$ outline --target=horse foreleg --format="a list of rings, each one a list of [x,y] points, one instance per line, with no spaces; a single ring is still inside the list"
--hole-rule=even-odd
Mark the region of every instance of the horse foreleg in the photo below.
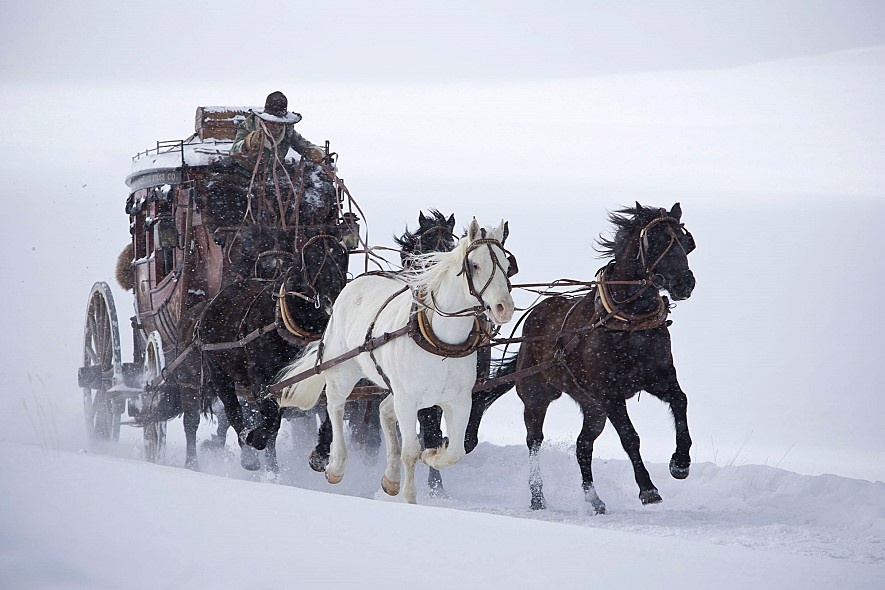
[[[346,383],[332,378],[327,378],[326,392],[327,400],[327,411],[332,427],[332,440],[330,458],[329,462],[325,469],[326,480],[335,485],[340,482],[344,475],[347,460],[346,435],[345,430],[344,415],[346,399],[356,382],[356,378]]]
[[[464,447],[465,433],[470,412],[470,401],[468,392],[459,402],[441,404],[447,425],[448,441],[444,446],[434,449],[426,449],[421,456],[423,462],[435,469],[441,469],[453,465],[461,460],[466,453]]]
[[[322,422],[317,433],[317,443],[314,449],[309,455],[308,462],[312,470],[323,473],[329,462],[332,439],[332,424],[327,411],[325,412]]]
[[[417,497],[415,485],[415,466],[421,453],[419,441],[416,430],[418,408],[415,401],[405,395],[394,396],[393,403],[397,420],[400,426],[400,432],[402,439],[400,458],[405,469],[403,492],[406,502],[415,504]]]
[[[590,503],[597,514],[604,514],[606,510],[605,504],[598,496],[593,483],[592,466],[592,457],[594,443],[605,427],[606,417],[601,408],[582,406],[583,420],[583,426],[578,438],[576,446],[576,455],[582,476],[582,485],[586,501]]]
[[[517,386],[517,390],[524,403],[524,420],[526,428],[526,442],[529,452],[529,484],[531,495],[531,510],[538,510],[547,509],[546,500],[543,493],[543,482],[540,469],[539,454],[544,439],[543,426],[550,400],[544,398],[536,399],[524,397],[526,388]]]
[[[274,400],[268,399],[263,399],[259,404],[259,409],[264,420],[264,428],[267,435],[267,440],[265,448],[265,470],[275,475],[279,473],[279,466],[277,461],[276,446],[276,441],[281,424],[282,414],[281,409]]]
[[[384,492],[392,496],[398,495],[400,489],[401,473],[401,455],[402,451],[396,431],[397,421],[392,396],[388,396],[380,403],[380,422],[387,449],[386,466],[381,485]]]
[[[197,432],[200,422],[200,405],[199,390],[186,388],[183,387],[180,389],[186,392],[182,394],[183,402],[183,423],[186,439],[186,460],[185,465],[187,468],[195,471],[199,469],[197,455],[197,446],[196,444]]]
[[[685,479],[689,474],[691,461],[690,450],[692,444],[687,421],[687,397],[677,383],[674,372],[669,379],[657,381],[667,384],[660,388],[650,387],[649,392],[668,404],[673,417],[676,437],[676,447],[669,464],[669,469],[672,476],[677,479]]]
[[[443,444],[443,439],[441,427],[442,413],[442,409],[436,405],[432,407],[423,409],[418,412],[418,419],[420,427],[420,436],[424,449],[437,448]],[[443,485],[440,473],[437,469],[430,466],[428,476],[428,486],[432,495],[444,497],[446,495]]]
[[[640,490],[639,497],[643,504],[660,503],[662,499],[653,483],[640,455],[640,439],[627,413],[626,402],[624,398],[620,396],[608,404],[607,410],[610,421],[618,433],[622,446],[627,453],[633,467],[635,479]]]

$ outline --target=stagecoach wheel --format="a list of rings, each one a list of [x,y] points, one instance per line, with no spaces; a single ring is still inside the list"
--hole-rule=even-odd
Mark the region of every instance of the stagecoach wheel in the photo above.
[[[84,411],[87,432],[92,440],[107,441],[115,441],[119,439],[120,419],[125,403],[108,390],[122,380],[120,342],[116,311],[111,291],[105,282],[99,282],[94,284],[89,296],[84,331],[84,349],[83,364],[79,372],[79,381],[83,391]]]
[[[157,420],[153,413],[159,403],[160,391],[148,391],[148,386],[150,382],[161,374],[165,366],[165,358],[163,353],[162,342],[158,333],[155,331],[150,334],[145,348],[144,359],[144,368],[145,390],[142,410],[144,418],[143,425],[144,457],[148,462],[158,462],[162,460],[165,454],[166,440],[166,420]]]

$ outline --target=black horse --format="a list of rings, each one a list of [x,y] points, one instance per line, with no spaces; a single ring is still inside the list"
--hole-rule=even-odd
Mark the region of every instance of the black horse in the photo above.
[[[515,385],[523,404],[530,460],[531,508],[546,508],[538,457],[543,438],[543,423],[549,404],[565,392],[581,406],[584,425],[577,440],[576,456],[581,470],[585,497],[598,513],[605,513],[605,505],[594,489],[591,465],[593,446],[608,418],[616,430],[632,464],[643,505],[662,501],[641,459],[639,437],[627,413],[626,400],[643,390],[669,404],[676,430],[676,449],[669,464],[672,477],[682,479],[689,475],[691,442],[687,422],[687,399],[678,382],[671,351],[667,299],[659,293],[666,290],[675,301],[689,298],[696,283],[686,257],[695,247],[693,238],[681,224],[681,207],[677,202],[671,210],[643,207],[637,202],[635,208],[627,208],[611,213],[610,220],[617,229],[612,240],[600,238],[600,253],[613,259],[597,275],[597,286],[582,298],[552,297],[543,301],[528,314],[522,334],[525,339],[517,355],[511,357],[495,375],[504,376],[519,372]],[[492,402],[514,386],[511,381],[474,397],[474,410],[468,430],[474,442],[482,414]]]
[[[236,432],[243,452],[241,458],[244,469],[259,469],[258,456],[244,445],[260,450],[267,448],[268,470],[278,472],[275,443],[280,424],[280,410],[277,404],[263,396],[264,388],[273,382],[279,368],[295,359],[306,344],[320,335],[328,322],[331,306],[347,279],[348,253],[339,236],[318,229],[312,236],[301,234],[299,239],[305,245],[297,247],[295,230],[268,229],[256,225],[249,228],[251,246],[258,254],[255,258],[255,275],[224,287],[208,304],[193,313],[191,322],[183,322],[185,332],[190,333],[198,344],[199,354],[193,354],[178,372],[177,380],[180,391],[187,443],[187,465],[196,469],[196,434],[201,409],[206,412],[216,396],[222,401],[227,419]],[[247,424],[237,394],[237,390],[256,401],[258,410],[254,424]]]

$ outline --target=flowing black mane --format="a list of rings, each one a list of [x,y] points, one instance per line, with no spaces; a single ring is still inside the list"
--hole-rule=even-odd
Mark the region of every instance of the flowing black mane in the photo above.
[[[642,206],[637,202],[635,207],[625,207],[609,213],[609,222],[615,226],[614,236],[610,240],[602,235],[598,236],[596,249],[602,257],[618,258],[623,251],[630,235],[660,215],[660,209]]]
[[[447,221],[446,216],[436,209],[431,209],[428,216],[426,217],[427,223],[414,232],[410,232],[407,225],[402,236],[398,237],[394,236],[394,242],[400,247],[403,252],[410,253],[414,253],[421,235],[428,227],[432,227],[445,225]]]

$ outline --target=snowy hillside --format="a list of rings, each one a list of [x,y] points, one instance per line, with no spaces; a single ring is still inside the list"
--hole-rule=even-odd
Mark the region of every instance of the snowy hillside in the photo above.
[[[882,588],[885,583],[885,484],[828,476],[802,476],[773,468],[696,465],[687,481],[670,480],[665,464],[649,466],[665,500],[658,506],[641,506],[627,461],[597,461],[597,488],[610,507],[607,516],[591,516],[582,500],[579,475],[571,450],[547,446],[541,455],[550,507],[545,513],[528,510],[526,450],[483,444],[461,464],[443,473],[449,499],[428,498],[425,484],[419,486],[419,507],[404,504],[380,492],[381,462],[369,466],[354,455],[346,480],[334,488],[305,466],[306,449],[288,428],[281,439],[282,486],[241,470],[234,448],[219,457],[203,457],[204,474],[112,455],[54,450],[8,442],[0,443],[0,472],[16,476],[0,478],[0,494],[7,508],[0,513],[0,574],[4,587],[20,589],[81,588],[289,588],[320,584],[333,588],[380,588],[398,584],[477,588],[558,588],[616,587],[633,588]],[[168,460],[180,463],[182,449],[173,447]],[[124,442],[116,454],[139,453]]]

